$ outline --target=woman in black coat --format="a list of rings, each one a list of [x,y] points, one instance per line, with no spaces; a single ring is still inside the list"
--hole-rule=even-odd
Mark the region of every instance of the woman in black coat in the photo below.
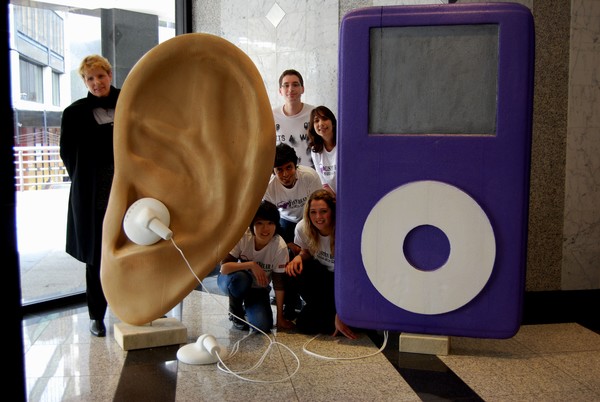
[[[108,202],[114,171],[113,142],[113,126],[115,109],[120,90],[111,85],[112,77],[112,67],[107,59],[98,55],[92,55],[84,58],[80,65],[79,72],[88,90],[87,97],[77,100],[65,109],[62,115],[60,145],[60,154],[71,180],[66,237],[66,252],[78,260],[86,264],[86,295],[90,321],[90,330],[93,335],[100,337],[105,336],[106,329],[103,321],[107,310],[107,303],[100,280],[102,225]]]

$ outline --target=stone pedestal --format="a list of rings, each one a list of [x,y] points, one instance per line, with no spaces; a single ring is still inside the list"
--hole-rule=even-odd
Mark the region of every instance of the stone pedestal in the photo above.
[[[114,336],[116,341],[125,351],[129,350],[156,347],[169,345],[184,344],[188,342],[187,335],[187,328],[175,318],[160,318],[148,324],[140,326],[131,325],[123,322],[114,324]]]
[[[446,336],[429,335],[406,333],[401,333],[399,343],[399,351],[402,352],[426,354],[439,355],[448,355],[450,348],[450,338]]]

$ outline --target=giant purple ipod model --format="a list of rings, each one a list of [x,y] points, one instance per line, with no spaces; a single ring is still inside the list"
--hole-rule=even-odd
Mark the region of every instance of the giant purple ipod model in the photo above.
[[[349,325],[362,328],[429,334],[508,339],[518,331],[521,322],[526,263],[534,56],[534,26],[530,9],[514,3],[467,3],[459,4],[372,7],[355,10],[345,15],[341,24],[339,53],[338,174],[335,281],[337,314]]]

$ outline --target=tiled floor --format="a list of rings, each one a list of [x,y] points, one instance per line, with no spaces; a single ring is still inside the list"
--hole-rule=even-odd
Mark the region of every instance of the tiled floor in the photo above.
[[[303,346],[311,337],[293,333],[278,333],[270,339],[260,334],[249,336],[232,328],[227,318],[225,297],[194,290],[169,316],[178,318],[187,329],[190,344],[205,332],[214,335],[221,344],[231,350],[236,342],[240,341],[237,354],[225,362],[236,375],[222,371],[217,365],[188,365],[178,361],[176,355],[179,345],[127,351],[123,351],[114,338],[114,324],[120,322],[110,311],[105,322],[109,330],[106,338],[94,338],[88,331],[89,320],[86,306],[24,319],[23,323],[27,392],[30,401],[259,401],[265,400],[296,401],[600,401],[600,334],[575,323],[537,325],[524,325],[512,339],[494,340],[452,337],[450,355],[440,356],[398,352],[398,334],[391,334],[383,353],[376,353],[382,339],[382,333],[361,333],[358,340],[350,341],[344,338],[319,337],[307,346],[310,351],[331,357],[356,358],[343,360],[325,360],[303,352]],[[256,370],[244,372],[257,364]],[[359,358],[374,353],[371,357]]]

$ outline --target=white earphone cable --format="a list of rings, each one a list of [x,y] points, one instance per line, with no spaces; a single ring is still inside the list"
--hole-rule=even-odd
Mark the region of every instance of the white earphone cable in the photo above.
[[[233,375],[240,379],[252,382],[269,383],[280,382],[288,380],[298,372],[300,365],[299,357],[287,346],[280,342],[274,340],[266,333],[244,319],[229,312],[227,307],[226,307],[210,293],[200,278],[194,272],[183,252],[176,244],[173,236],[170,240],[175,248],[178,250],[191,273],[202,286],[209,296],[226,311],[233,316],[246,323],[255,330],[265,336],[269,341],[269,345],[261,357],[256,364],[249,368],[241,371],[235,372],[228,368],[223,359],[227,360],[234,356],[239,350],[240,343],[251,335],[251,332],[235,343],[227,357],[222,358],[218,352],[217,353],[218,362],[217,366],[220,370]],[[289,375],[284,378],[277,380],[255,380],[241,376],[240,374],[245,374],[253,371],[260,367],[272,349],[274,345],[279,345],[287,349],[294,358],[297,364],[295,370]]]

